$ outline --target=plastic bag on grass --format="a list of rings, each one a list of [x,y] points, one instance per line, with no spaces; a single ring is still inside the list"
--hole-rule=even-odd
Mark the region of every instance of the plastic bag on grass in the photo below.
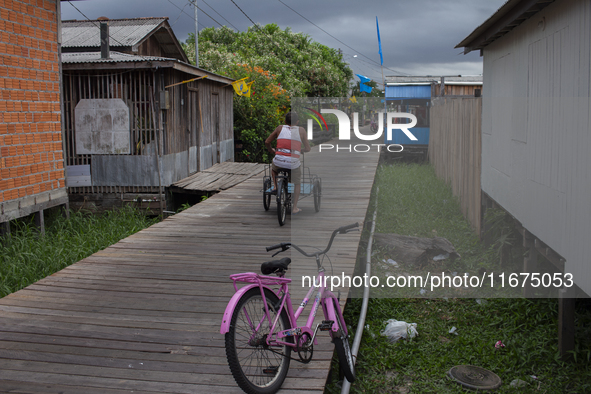
[[[389,341],[393,343],[397,341],[401,338],[413,338],[418,335],[417,329],[417,323],[407,323],[403,321],[398,321],[394,319],[391,319],[386,322],[386,328],[379,333],[387,337]]]

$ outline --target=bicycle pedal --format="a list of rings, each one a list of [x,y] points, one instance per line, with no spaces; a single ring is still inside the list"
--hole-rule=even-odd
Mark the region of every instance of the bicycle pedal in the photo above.
[[[319,326],[319,330],[322,331],[327,331],[331,330],[334,323],[334,321],[328,321],[324,320]]]
[[[279,367],[278,366],[274,367],[273,366],[263,369],[263,373],[269,375],[276,375],[278,371]]]

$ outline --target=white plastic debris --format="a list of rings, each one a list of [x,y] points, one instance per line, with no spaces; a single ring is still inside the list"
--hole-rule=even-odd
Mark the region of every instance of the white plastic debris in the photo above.
[[[434,261],[439,261],[444,260],[448,258],[449,258],[449,254],[447,253],[443,254],[440,254],[434,257],[433,258]]]
[[[403,321],[398,321],[394,319],[391,319],[386,322],[386,328],[379,333],[387,337],[389,341],[393,343],[397,341],[401,338],[407,339],[408,338],[413,338],[418,335],[417,327],[417,323],[407,323]]]
[[[428,292],[424,289],[421,289],[419,293],[422,295],[426,294]]]
[[[457,327],[453,326],[449,331],[450,334],[453,334],[458,335],[457,331]]]
[[[520,379],[513,379],[515,380],[511,381],[510,386],[513,387],[517,388],[527,386],[527,382],[524,381]]]
[[[389,259],[385,261],[387,264],[391,265],[396,268],[400,267],[399,266],[399,264],[395,261],[393,259]]]
[[[480,305],[486,305],[487,301],[488,300],[482,299],[478,299],[474,300]]]

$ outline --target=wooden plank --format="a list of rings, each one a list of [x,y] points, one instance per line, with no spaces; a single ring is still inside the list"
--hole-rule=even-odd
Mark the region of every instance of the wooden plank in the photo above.
[[[266,165],[255,163],[245,163],[226,162],[214,164],[213,166],[174,183],[173,186],[186,190],[197,191],[218,191],[228,189],[264,171]]]

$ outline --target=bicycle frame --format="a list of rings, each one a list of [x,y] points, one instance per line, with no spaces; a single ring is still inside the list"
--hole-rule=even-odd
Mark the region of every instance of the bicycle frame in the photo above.
[[[263,263],[261,267],[261,275],[251,272],[231,275],[235,292],[225,310],[220,332],[225,335],[226,354],[231,372],[238,386],[248,393],[274,393],[281,387],[286,377],[291,359],[305,364],[312,360],[318,331],[329,331],[344,375],[351,382],[355,381],[354,362],[349,345],[347,329],[337,296],[327,289],[325,272],[322,263],[337,234],[345,234],[359,227],[357,223],[335,229],[325,249],[309,253],[292,243],[287,242],[267,247],[267,252],[280,249],[273,257],[292,248],[307,257],[315,257],[318,273],[299,306],[295,312],[289,289],[292,279],[284,277],[292,260],[288,257]],[[311,309],[304,325],[298,326],[298,319],[303,317],[304,311],[311,303]],[[324,320],[313,327],[318,311],[322,307]],[[292,351],[297,353],[297,358],[291,355]],[[239,287],[238,282],[243,282],[245,286]]]
[[[266,339],[268,346],[289,346],[295,348],[299,345],[296,341],[290,341],[286,338],[308,335],[310,340],[317,344],[316,336],[319,326],[313,331],[312,328],[318,309],[322,305],[325,319],[335,322],[343,321],[338,317],[342,316],[338,299],[332,292],[326,289],[324,269],[320,268],[314,282],[296,311],[294,312],[289,291],[289,285],[292,279],[262,275],[250,272],[232,275],[230,277],[233,281],[236,292],[227,306],[220,332],[224,335],[229,329],[230,319],[241,296],[247,291],[255,287],[259,287],[265,308],[265,316],[262,321],[254,322],[248,321],[255,334],[267,319],[271,327],[270,333]],[[264,292],[265,288],[275,293],[280,300],[280,304],[274,307],[277,311],[275,319],[271,322],[271,316]],[[282,331],[276,332],[279,316],[285,307],[291,327]],[[305,325],[297,327],[297,321],[305,309],[314,293],[316,293],[313,304]],[[340,323],[331,327],[332,332],[336,332],[339,326],[347,336],[347,327],[340,327]],[[239,289],[237,282],[251,283]],[[332,302],[325,301],[333,298],[337,300],[335,309]],[[280,286],[276,292],[269,286],[276,286]]]

